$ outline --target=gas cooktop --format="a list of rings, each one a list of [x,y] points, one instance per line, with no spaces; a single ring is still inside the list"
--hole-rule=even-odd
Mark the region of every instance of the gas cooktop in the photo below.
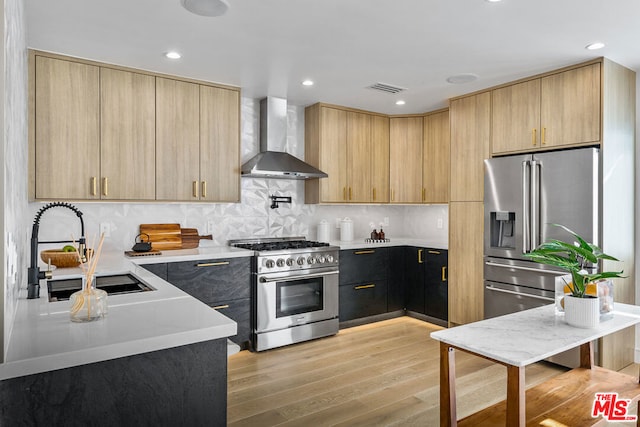
[[[290,250],[326,247],[330,246],[329,243],[312,241],[308,241],[303,237],[283,237],[281,238],[246,239],[244,239],[229,241],[229,245],[236,247],[260,252]]]

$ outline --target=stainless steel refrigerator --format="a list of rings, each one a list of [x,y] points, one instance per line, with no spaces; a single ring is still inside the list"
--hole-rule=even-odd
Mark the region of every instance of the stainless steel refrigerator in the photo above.
[[[551,224],[562,224],[584,237],[588,241],[599,245],[599,151],[596,147],[485,159],[484,235],[484,311],[487,318],[554,303],[555,291],[555,277],[566,273],[528,260],[524,255],[545,241],[556,238],[564,240],[570,237],[564,230]],[[553,360],[564,365],[574,365],[578,360],[573,360]]]

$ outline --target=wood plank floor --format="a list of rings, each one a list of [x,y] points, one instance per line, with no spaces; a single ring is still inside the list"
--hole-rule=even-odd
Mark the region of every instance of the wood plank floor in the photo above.
[[[440,327],[406,316],[381,322],[342,330],[334,336],[259,353],[243,351],[229,358],[228,373],[228,425],[233,426],[437,426],[439,422],[439,343],[429,338],[429,334]],[[463,417],[503,399],[506,394],[506,368],[463,352],[456,352],[456,362],[458,418]],[[526,386],[534,385],[565,371],[554,365],[543,362],[526,367]]]

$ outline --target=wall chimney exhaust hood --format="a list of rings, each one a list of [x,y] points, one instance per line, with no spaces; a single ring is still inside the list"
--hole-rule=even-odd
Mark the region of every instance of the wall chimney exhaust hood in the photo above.
[[[242,165],[241,172],[242,177],[281,179],[303,179],[326,178],[327,174],[297,158],[285,152],[287,129],[287,103],[285,99],[269,97],[260,101],[260,153],[255,156]]]

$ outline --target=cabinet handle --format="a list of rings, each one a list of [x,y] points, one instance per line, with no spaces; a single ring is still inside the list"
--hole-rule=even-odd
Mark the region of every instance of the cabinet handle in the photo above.
[[[544,127],[542,128],[541,137],[541,145],[545,145],[546,143],[546,127]]]
[[[202,181],[202,188],[201,192],[202,198],[206,198],[207,188],[207,183],[206,181]]]
[[[355,286],[354,289],[357,290],[368,289],[373,288],[377,285],[373,284],[366,284],[368,285],[363,285]]]
[[[362,251],[355,251],[354,254],[356,255],[371,254],[375,253],[375,250],[364,250]]]
[[[442,253],[440,251],[430,250],[427,252],[431,254],[435,254],[438,255]]]
[[[91,194],[92,196],[96,196],[97,194],[97,180],[95,176],[93,177],[91,177]]]
[[[218,266],[227,265],[229,264],[228,260],[223,262],[206,263],[202,263],[196,264],[196,267],[207,267]]]
[[[426,199],[426,190],[424,187],[422,190],[422,201],[424,202]]]
[[[230,307],[228,304],[224,304],[226,305],[222,305],[211,307],[213,309],[217,309],[215,310],[222,309],[226,309]]]
[[[424,249],[419,249],[418,252],[418,263],[420,264],[424,263],[424,261],[422,257]]]
[[[104,196],[108,196],[108,178],[106,177],[103,178],[103,183],[102,187],[103,193]]]
[[[447,280],[446,275],[446,271],[447,267],[445,266],[443,266],[442,269],[442,282],[445,282]]]
[[[392,188],[391,193],[391,201],[394,201],[395,197],[395,192]]]
[[[198,181],[193,181],[192,186],[193,197],[196,198],[198,197]]]
[[[538,130],[534,128],[533,130],[532,128],[532,146],[536,146],[537,140],[537,135],[536,137],[537,131]]]
[[[352,189],[353,188],[349,187],[349,201],[353,200],[352,199]]]
[[[345,200],[347,200],[346,193],[346,187],[343,187],[343,200],[347,201]]]
[[[376,189],[374,188],[372,189],[373,197],[373,201],[377,200],[376,199]]]

